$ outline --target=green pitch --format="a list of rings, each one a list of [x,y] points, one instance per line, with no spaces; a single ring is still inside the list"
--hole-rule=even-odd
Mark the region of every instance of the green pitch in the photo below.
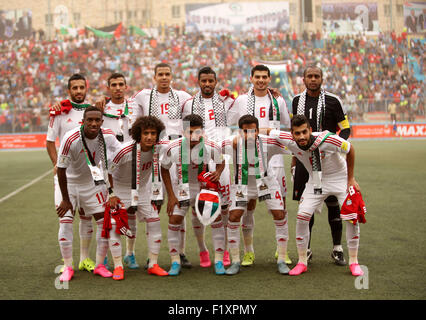
[[[364,289],[357,289],[348,267],[340,267],[333,264],[330,257],[332,245],[326,209],[316,218],[312,238],[313,260],[307,273],[297,277],[278,275],[274,257],[275,250],[274,225],[263,203],[259,204],[255,216],[256,223],[254,242],[256,258],[254,267],[242,268],[241,273],[235,276],[215,276],[213,268],[205,269],[198,266],[198,251],[189,218],[187,222],[187,256],[194,266],[191,270],[184,269],[179,277],[157,277],[148,275],[144,269],[125,271],[125,280],[118,282],[77,270],[67,289],[57,289],[54,282],[58,276],[54,270],[61,262],[57,239],[58,222],[53,203],[53,177],[50,175],[9,199],[0,203],[1,226],[0,239],[1,246],[0,269],[0,299],[146,299],[153,300],[174,299],[178,300],[217,299],[223,300],[248,299],[252,300],[317,299],[426,299],[424,266],[426,262],[425,241],[426,140],[395,140],[391,141],[353,141],[356,151],[356,178],[361,187],[367,207],[367,224],[361,226],[359,262],[368,268],[368,283],[363,281]],[[0,152],[0,199],[44,173],[51,167],[46,151],[27,151],[23,152]],[[289,212],[289,250],[293,265],[298,261],[295,241],[295,221],[297,205],[289,196],[287,200]],[[167,219],[163,208],[162,212],[163,240],[159,264],[168,271],[170,261],[167,251]],[[139,264],[143,266],[147,255],[144,224],[139,224],[136,252]],[[78,217],[74,226],[74,265],[78,267],[79,253]],[[207,245],[212,253],[211,235],[209,227],[206,233]],[[95,236],[92,241],[91,256],[95,258]],[[346,259],[347,253],[344,226],[343,243]],[[293,186],[288,178],[290,192]]]

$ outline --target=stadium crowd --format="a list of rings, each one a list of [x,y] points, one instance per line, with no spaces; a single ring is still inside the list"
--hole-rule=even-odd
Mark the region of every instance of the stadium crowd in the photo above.
[[[416,79],[413,67],[415,63],[421,74],[425,74],[425,41],[409,40],[406,34],[382,34],[372,39],[363,35],[339,37],[331,34],[324,38],[321,32],[299,35],[294,32],[251,32],[237,35],[178,34],[177,29],[169,28],[162,39],[146,38],[129,34],[121,36],[120,40],[96,38],[90,33],[73,38],[60,36],[54,41],[27,39],[0,41],[0,132],[46,131],[48,104],[66,96],[66,80],[71,74],[79,72],[87,76],[89,84],[88,100],[94,102],[97,97],[105,93],[107,77],[115,70],[126,74],[131,94],[152,86],[153,66],[160,61],[169,62],[174,68],[173,87],[195,94],[197,90],[197,72],[202,66],[211,65],[218,74],[219,87],[225,87],[239,95],[249,88],[249,74],[253,60],[285,61],[285,73],[293,95],[303,91],[302,68],[312,63],[319,63],[324,71],[324,89],[342,96],[351,122],[363,122],[365,113],[377,111],[388,112],[396,106],[397,121],[414,121],[416,116],[424,116],[424,81]],[[272,86],[283,89],[282,77],[276,77]]]

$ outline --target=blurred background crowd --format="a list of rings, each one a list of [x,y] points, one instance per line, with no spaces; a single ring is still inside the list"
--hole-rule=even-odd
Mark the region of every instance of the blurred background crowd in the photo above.
[[[373,38],[360,35],[337,36],[331,32],[326,38],[319,32],[298,34],[294,31],[282,32],[250,32],[233,35],[211,35],[204,33],[187,33],[182,29],[170,27],[159,37],[143,37],[133,34],[122,34],[120,38],[104,39],[85,33],[73,38],[59,36],[55,41],[31,38],[12,40],[0,40],[0,132],[37,132],[46,130],[49,103],[67,98],[67,80],[74,73],[82,73],[87,77],[89,85],[87,100],[92,103],[100,96],[106,94],[106,79],[113,72],[121,72],[126,76],[129,87],[129,96],[153,85],[153,69],[156,64],[163,61],[171,64],[173,68],[173,87],[194,94],[198,91],[197,72],[202,66],[210,65],[218,74],[218,88],[228,88],[237,95],[246,92],[249,87],[250,70],[256,61],[281,62],[282,70],[273,72],[272,87],[279,88],[289,105],[293,96],[304,90],[302,79],[304,68],[310,64],[317,64],[324,70],[324,89],[340,96],[348,113],[351,122],[382,121],[390,122],[391,114],[396,114],[397,121],[425,121],[424,91],[425,57],[426,45],[424,41],[409,40],[405,33],[381,33]]]

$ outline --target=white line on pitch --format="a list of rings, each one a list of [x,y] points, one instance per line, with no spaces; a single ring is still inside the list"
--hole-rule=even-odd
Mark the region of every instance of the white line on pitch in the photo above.
[[[49,169],[49,170],[40,176],[34,179],[28,183],[21,187],[17,189],[11,193],[0,199],[0,203],[1,203],[19,193],[20,192],[36,183],[45,177],[50,173],[52,172],[52,169]]]

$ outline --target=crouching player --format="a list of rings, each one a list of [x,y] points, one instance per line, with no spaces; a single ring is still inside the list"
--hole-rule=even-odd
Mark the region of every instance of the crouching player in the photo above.
[[[200,183],[198,180],[198,175],[207,169],[210,159],[216,162],[216,171],[210,173],[210,181],[214,182],[218,182],[225,166],[225,162],[223,159],[221,149],[216,143],[205,138],[204,135],[203,120],[199,115],[191,114],[183,118],[184,137],[170,142],[161,164],[161,172],[168,195],[168,199],[167,212],[169,216],[168,234],[169,250],[172,264],[168,275],[179,275],[181,268],[179,255],[180,241],[179,233],[183,219],[187,212],[190,206],[195,210],[195,200],[197,195],[200,191]],[[212,231],[213,244],[215,252],[215,270],[216,274],[224,274],[223,257],[225,246],[225,233],[221,216],[220,216],[211,224]],[[176,166],[178,180],[177,183],[172,183],[169,170],[174,162]]]
[[[239,273],[241,264],[240,259],[240,234],[239,230],[241,218],[246,210],[249,201],[259,199],[259,201],[265,200],[268,210],[272,214],[275,226],[278,256],[277,264],[279,273],[284,274],[288,274],[289,270],[285,262],[285,257],[287,248],[288,234],[287,214],[283,209],[283,200],[278,182],[267,170],[269,162],[273,155],[286,153],[285,147],[279,143],[273,138],[259,134],[259,123],[257,118],[251,115],[244,115],[239,120],[240,134],[223,141],[222,147],[225,149],[225,153],[233,156],[235,178],[234,183],[231,187],[231,201],[232,201],[227,229],[228,247],[230,251],[232,262],[231,266],[226,270],[226,275],[234,275]]]
[[[108,169],[107,152],[114,152],[122,147],[111,130],[101,128],[103,121],[101,111],[95,107],[91,106],[84,110],[82,126],[68,131],[61,142],[57,164],[57,173],[62,199],[57,199],[56,207],[60,222],[58,240],[65,267],[60,279],[62,281],[70,281],[74,274],[72,263],[73,220],[76,207],[82,208],[86,216],[93,216],[97,224],[96,238],[97,242],[96,257],[96,266],[93,273],[106,277],[111,277],[112,273],[107,270],[103,264],[108,248],[108,241],[101,237],[105,207],[107,196]]]
[[[291,133],[274,130],[270,132],[270,136],[277,136],[279,142],[286,146],[303,164],[309,173],[309,179],[302,195],[298,210],[296,226],[296,241],[299,258],[298,264],[290,271],[289,275],[299,275],[307,270],[307,251],[309,239],[309,222],[314,212],[319,211],[325,199],[333,194],[337,198],[341,207],[347,195],[347,191],[351,186],[360,191],[359,186],[354,177],[354,170],[355,154],[354,147],[347,141],[327,131],[312,134],[312,129],[308,120],[304,115],[294,115],[291,124]],[[349,254],[350,271],[355,277],[363,274],[357,259],[359,243],[359,224],[354,224],[348,221],[346,229],[346,238]],[[346,154],[346,162],[340,154]]]
[[[110,203],[112,208],[123,204],[127,210],[129,221],[137,218],[139,222],[146,221],[146,226],[149,257],[148,274],[167,276],[167,272],[158,266],[158,257],[162,239],[160,219],[157,205],[161,205],[163,199],[159,160],[162,147],[168,143],[160,141],[160,134],[165,128],[161,120],[152,116],[138,117],[130,130],[133,141],[126,142],[111,158],[113,159],[110,168],[114,197]],[[121,258],[122,253],[120,237],[112,232],[114,245],[110,246],[115,268],[122,267],[116,271],[118,277],[123,274]],[[136,229],[134,225],[131,229],[132,234],[136,236]]]

